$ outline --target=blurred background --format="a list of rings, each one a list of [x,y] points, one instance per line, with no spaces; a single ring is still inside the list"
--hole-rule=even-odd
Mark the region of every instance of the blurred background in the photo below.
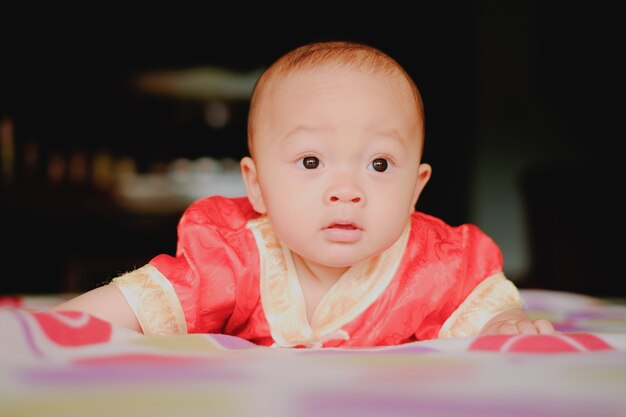
[[[500,2],[483,0],[472,2],[415,2],[410,13],[402,8],[352,12],[343,16],[332,13],[276,12],[281,18],[260,18],[261,13],[180,7],[160,10],[41,10],[18,13],[5,6],[0,27],[0,252],[0,293],[44,293],[84,291],[145,263],[158,253],[175,253],[177,221],[185,206],[195,199],[209,194],[244,195],[237,162],[246,152],[246,122],[249,93],[260,71],[283,53],[305,42],[334,39],[362,41],[383,49],[405,67],[421,89],[426,108],[426,140],[424,160],[432,164],[434,173],[417,207],[454,225],[472,221],[494,238],[504,252],[505,272],[521,287],[538,287],[612,297],[626,296],[626,286],[619,262],[622,248],[624,212],[622,176],[625,129],[624,15],[613,6],[532,1]]]

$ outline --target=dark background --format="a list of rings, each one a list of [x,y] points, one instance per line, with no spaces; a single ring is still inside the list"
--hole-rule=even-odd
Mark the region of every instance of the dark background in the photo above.
[[[501,245],[505,258],[505,272],[522,287],[540,287],[607,296],[626,296],[621,263],[624,212],[622,176],[624,137],[624,43],[623,14],[600,2],[584,5],[535,1],[502,4],[494,1],[469,2],[416,2],[409,11],[401,7],[338,15],[325,10],[316,13],[281,11],[284,17],[268,19],[252,11],[229,12],[189,8],[133,12],[126,10],[64,11],[60,10],[14,11],[5,8],[1,30],[0,116],[15,126],[15,165],[10,176],[5,175],[0,191],[0,231],[2,271],[0,293],[42,293],[85,290],[144,263],[157,253],[174,253],[178,212],[132,212],[116,205],[108,194],[86,182],[51,184],[45,173],[46,160],[56,151],[67,156],[78,150],[90,155],[105,147],[116,157],[131,156],[141,172],[179,157],[239,158],[245,154],[245,123],[247,101],[228,102],[234,118],[222,129],[211,128],[200,120],[201,101],[150,97],[135,90],[131,81],[145,71],[213,66],[244,73],[264,67],[285,52],[305,42],[332,39],[360,40],[382,49],[401,63],[420,87],[426,107],[427,136],[424,159],[435,167],[433,177],[418,203],[418,209],[439,216],[451,224],[475,222]],[[28,168],[24,161],[27,143],[38,143],[40,166]]]

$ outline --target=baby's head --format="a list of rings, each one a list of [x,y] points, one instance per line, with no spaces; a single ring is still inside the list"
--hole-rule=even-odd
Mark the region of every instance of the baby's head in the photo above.
[[[419,196],[430,176],[430,166],[420,163],[424,137],[424,118],[422,101],[415,83],[397,62],[379,50],[365,45],[345,42],[323,42],[303,46],[284,55],[266,70],[257,81],[251,100],[248,127],[248,142],[251,157],[242,158],[241,165],[249,199],[256,211],[268,216],[277,235],[291,250],[305,260],[326,267],[347,267],[381,253],[399,239],[405,228]]]
[[[341,68],[374,73],[385,74],[396,79],[401,84],[406,84],[397,88],[409,88],[414,97],[415,101],[413,108],[420,133],[418,138],[421,152],[424,138],[424,111],[421,96],[415,83],[398,62],[380,50],[367,45],[349,42],[334,41],[313,43],[299,47],[287,53],[281,57],[262,73],[254,88],[250,104],[248,119],[248,146],[250,154],[254,157],[254,146],[256,129],[259,122],[259,117],[264,118],[263,106],[270,104],[263,100],[269,95],[270,99],[275,85],[280,83],[282,77],[287,77],[292,74],[300,72],[309,72],[324,68]]]

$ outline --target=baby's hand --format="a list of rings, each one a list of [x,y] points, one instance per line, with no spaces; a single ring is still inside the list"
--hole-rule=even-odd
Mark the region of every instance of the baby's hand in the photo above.
[[[501,334],[512,335],[521,334],[525,335],[542,334],[547,335],[556,333],[553,324],[549,321],[544,319],[532,320],[520,309],[512,309],[500,313],[494,317],[484,326],[479,335],[494,335]]]

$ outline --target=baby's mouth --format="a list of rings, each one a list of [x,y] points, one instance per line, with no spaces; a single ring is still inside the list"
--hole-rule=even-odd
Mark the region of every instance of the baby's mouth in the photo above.
[[[332,223],[323,229],[324,236],[331,242],[345,244],[356,243],[361,239],[363,230],[357,224],[348,222],[335,222],[337,223]]]
[[[342,224],[336,223],[327,227],[327,228],[332,229],[352,230],[355,230],[359,228],[353,224]]]

